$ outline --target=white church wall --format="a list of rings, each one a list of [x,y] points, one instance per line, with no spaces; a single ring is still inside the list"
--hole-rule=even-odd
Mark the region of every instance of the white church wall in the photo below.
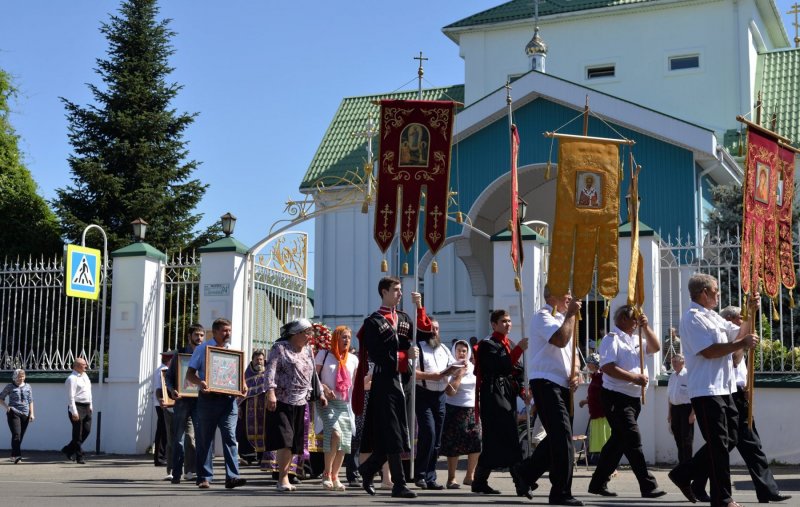
[[[755,66],[749,34],[751,20],[756,27],[763,22],[753,1],[736,2],[712,1],[687,4],[678,2],[654,8],[639,5],[634,8],[616,9],[613,14],[576,13],[541,22],[541,33],[548,46],[547,67],[548,73],[720,131],[736,127],[735,115],[750,99]],[[461,34],[461,53],[465,61],[466,104],[470,104],[503,85],[508,76],[527,72],[529,61],[523,50],[532,35],[532,23],[488,30],[475,30]],[[676,71],[668,71],[669,56],[700,55],[700,68]],[[587,79],[587,66],[615,64],[615,77]]]

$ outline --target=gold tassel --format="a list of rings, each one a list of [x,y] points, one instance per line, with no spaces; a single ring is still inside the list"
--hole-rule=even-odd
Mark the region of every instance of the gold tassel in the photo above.
[[[388,272],[388,263],[386,259],[383,259],[381,263],[381,272],[385,273]]]
[[[513,222],[514,221],[510,220],[508,222],[508,229],[511,233],[513,230]]]
[[[772,310],[772,320],[775,321],[780,321],[780,316],[778,313],[775,302],[773,299]]]
[[[608,303],[608,301],[605,301],[603,316],[603,319],[607,319],[609,315],[609,310],[610,306]]]
[[[361,211],[362,214],[368,214],[369,210],[369,203],[370,205],[369,199],[365,199],[362,204]]]
[[[624,177],[624,159],[621,159],[619,165],[619,173],[620,179],[621,181]]]
[[[789,290],[789,300],[790,308],[793,309],[795,308],[795,303],[793,297],[793,290]]]
[[[436,260],[433,260],[431,266],[431,272],[434,274],[438,273],[438,264]]]
[[[514,278],[514,284],[516,292],[520,292],[521,288],[521,282],[519,277],[518,276]]]
[[[408,275],[409,271],[409,267],[407,262],[404,262],[402,265],[402,275]]]
[[[463,217],[462,212],[458,211],[456,214],[456,222],[459,224],[463,224]]]
[[[576,315],[576,319],[577,321],[581,321],[582,319],[580,312],[579,311]]]
[[[747,305],[748,296],[746,292],[744,295],[744,299],[745,303],[742,307],[740,315],[743,321],[747,321],[748,319],[748,303]]]
[[[545,178],[545,180],[549,180],[551,176],[551,162],[548,160],[546,167]]]

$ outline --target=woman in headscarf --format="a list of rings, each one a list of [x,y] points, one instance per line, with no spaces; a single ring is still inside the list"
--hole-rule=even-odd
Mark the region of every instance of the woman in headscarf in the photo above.
[[[312,379],[315,374],[312,353],[307,344],[313,333],[312,323],[306,319],[298,319],[285,324],[281,329],[281,337],[274,345],[270,352],[265,368],[267,395],[267,405],[265,446],[266,450],[276,450],[278,466],[278,491],[293,491],[297,489],[289,481],[288,474],[293,455],[303,453],[305,438],[305,415],[307,402],[312,386]],[[320,401],[325,406],[324,395]]]
[[[354,428],[354,416],[351,409],[351,396],[354,376],[358,363],[358,357],[349,353],[352,331],[346,326],[338,326],[333,333],[330,350],[318,350],[316,358],[316,368],[319,375],[324,396],[328,401],[327,406],[322,406],[320,411],[324,426],[324,436],[323,447],[325,454],[322,486],[328,490],[345,491],[345,487],[339,480],[338,475],[345,455],[351,451],[351,441]]]
[[[447,456],[448,468],[448,477],[446,487],[450,489],[460,489],[460,483],[455,479],[459,456],[467,454],[467,469],[464,481],[464,485],[472,485],[475,470],[481,450],[481,425],[475,414],[475,400],[476,378],[472,361],[472,349],[466,340],[457,340],[452,347],[452,353],[456,361],[465,364],[466,368],[459,370],[457,374],[453,376],[445,391],[447,398],[442,441],[441,454]]]
[[[29,423],[34,421],[34,405],[31,386],[25,382],[26,374],[23,369],[17,369],[13,372],[12,381],[0,393],[0,405],[6,410],[8,423],[11,434],[11,454],[10,461],[16,464],[22,460],[21,449],[21,443]]]

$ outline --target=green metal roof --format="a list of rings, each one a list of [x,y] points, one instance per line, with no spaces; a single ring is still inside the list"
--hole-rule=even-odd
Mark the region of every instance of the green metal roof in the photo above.
[[[532,19],[534,15],[534,0],[513,0],[496,7],[486,10],[463,19],[444,27],[443,32],[452,29],[470,27],[528,19]],[[657,0],[542,0],[539,5],[539,14],[541,18],[551,15],[632,4],[652,2]]]
[[[779,50],[758,54],[756,81],[756,92],[762,91],[763,109],[761,116],[761,125],[769,128],[772,115],[777,113],[777,133],[790,139],[795,147],[800,147],[800,48]]]
[[[324,179],[328,183],[338,177],[345,177],[349,171],[360,173],[366,160],[366,139],[353,136],[355,132],[364,131],[369,114],[377,119],[380,108],[372,102],[383,99],[401,99],[410,100],[418,98],[416,90],[344,98],[321,142],[304,176],[300,186],[300,190],[313,188],[316,183]],[[422,100],[453,100],[459,102],[464,102],[464,85],[454,85],[447,87],[424,89],[422,93]],[[379,147],[378,136],[373,141],[373,152],[377,158]]]

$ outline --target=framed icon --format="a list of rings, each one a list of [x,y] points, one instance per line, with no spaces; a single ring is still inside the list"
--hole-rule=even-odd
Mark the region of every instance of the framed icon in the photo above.
[[[161,383],[160,387],[162,391],[161,402],[163,407],[167,408],[175,405],[175,400],[169,396],[166,381],[166,375],[167,369],[162,369],[160,372],[160,379]]]
[[[197,397],[199,392],[200,387],[186,380],[186,373],[188,369],[189,361],[192,355],[190,354],[178,354],[175,359],[177,361],[176,368],[176,389],[180,397]]]
[[[233,350],[219,347],[207,346],[206,351],[205,378],[209,391],[222,394],[239,395],[244,391],[244,355],[243,351]]]
[[[769,204],[769,186],[771,168],[766,164],[759,162],[758,161],[756,169],[756,179],[754,193],[755,200],[764,204]]]
[[[579,171],[576,176],[576,207],[581,208],[585,208],[596,209],[603,208],[604,202],[602,190],[603,188],[603,175],[594,172],[584,171]]]

